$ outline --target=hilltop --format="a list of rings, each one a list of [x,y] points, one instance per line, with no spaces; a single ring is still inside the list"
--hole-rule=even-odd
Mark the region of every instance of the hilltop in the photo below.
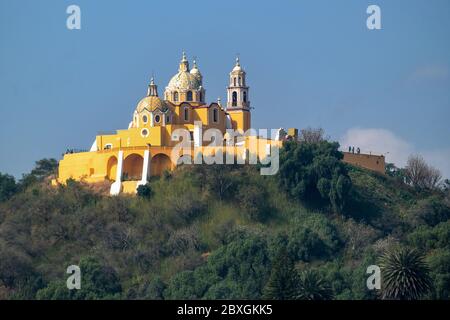
[[[399,248],[413,248],[423,253],[433,287],[423,298],[449,299],[450,292],[450,196],[448,190],[414,188],[395,177],[372,172],[343,163],[337,144],[323,141],[318,143],[286,143],[280,154],[280,172],[274,176],[261,176],[257,167],[248,165],[202,165],[182,166],[173,172],[166,172],[139,189],[138,196],[106,196],[100,186],[96,189],[74,180],[55,188],[48,186],[53,163],[45,162],[17,184],[2,174],[0,204],[0,299],[170,299],[305,298],[307,289],[309,296],[318,299],[373,299],[381,297],[378,292],[366,288],[366,267],[379,264],[382,253]],[[66,290],[66,268],[74,263],[82,269],[82,290]],[[308,280],[315,284],[312,288],[290,289],[291,282],[303,284]],[[298,271],[298,279],[284,279],[286,268]],[[40,170],[45,163],[48,170]]]

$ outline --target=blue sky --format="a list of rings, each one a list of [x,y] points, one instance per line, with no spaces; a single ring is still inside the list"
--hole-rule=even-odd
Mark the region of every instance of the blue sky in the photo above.
[[[450,2],[446,0],[370,1],[359,0],[333,1],[314,0],[306,1],[74,1],[48,0],[44,1],[0,0],[0,171],[19,176],[31,169],[36,160],[46,157],[59,157],[68,148],[89,148],[98,132],[126,128],[137,102],[145,95],[150,76],[154,74],[161,94],[172,75],[176,73],[182,50],[186,51],[190,59],[197,55],[208,101],[225,100],[228,75],[237,52],[247,73],[253,110],[253,128],[323,127],[329,136],[345,145],[356,144],[363,150],[386,154],[387,160],[403,165],[409,153],[419,153],[450,177]],[[366,26],[366,9],[371,3],[381,7],[382,30],[369,31]],[[82,30],[66,29],[66,8],[72,4],[80,5]]]

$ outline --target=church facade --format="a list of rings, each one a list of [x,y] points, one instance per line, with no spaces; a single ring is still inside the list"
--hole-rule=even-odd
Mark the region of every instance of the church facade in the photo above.
[[[99,134],[88,152],[70,153],[65,154],[59,165],[58,177],[53,184],[64,183],[69,179],[81,180],[91,183],[111,181],[111,194],[128,193],[135,193],[139,185],[146,184],[149,177],[161,175],[165,170],[172,170],[179,164],[180,158],[188,156],[191,162],[198,152],[207,155],[214,155],[219,151],[232,154],[244,161],[248,156],[250,147],[249,136],[244,134],[251,128],[251,115],[249,89],[246,79],[246,73],[242,67],[238,58],[229,75],[226,106],[222,106],[221,101],[206,103],[206,92],[203,86],[203,77],[195,61],[191,67],[184,52],[177,73],[172,77],[161,96],[153,78],[148,86],[147,95],[139,101],[132,115],[132,120],[126,130],[118,130],[113,134]],[[212,128],[226,137],[230,130],[240,133],[236,145],[222,142],[211,147],[211,141],[205,143],[202,133]],[[263,147],[250,151],[262,158],[270,154],[270,146],[281,146],[281,139],[275,140],[265,139],[254,136]],[[192,146],[191,151],[179,153],[174,157],[174,150],[183,138],[176,136],[180,128],[189,133],[188,139]]]

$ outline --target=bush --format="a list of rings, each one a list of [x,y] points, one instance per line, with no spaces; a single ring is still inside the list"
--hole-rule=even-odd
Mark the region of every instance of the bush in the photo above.
[[[263,186],[250,185],[246,185],[240,188],[236,198],[237,198],[240,207],[241,207],[244,214],[247,218],[253,221],[257,221],[262,222],[266,220],[269,216],[272,209],[269,202],[269,195],[267,191]]]
[[[14,177],[0,173],[0,202],[5,201],[12,197],[17,191],[17,186]]]
[[[351,187],[351,183],[345,165],[341,160],[343,156],[338,150],[340,144],[323,141],[316,143],[301,143],[290,141],[284,143],[280,153],[280,161],[279,180],[281,187],[293,197],[306,203],[318,204],[320,206],[331,205],[335,212],[342,212],[347,200]]]
[[[137,189],[137,195],[140,197],[150,199],[153,195],[153,191],[150,184],[148,183],[144,185],[140,185]]]
[[[341,245],[336,229],[327,219],[320,215],[316,214],[310,216],[298,218],[291,221],[291,226],[288,232],[287,244],[288,252],[295,260],[310,261],[317,259],[327,259],[337,252]]]
[[[421,225],[425,223],[430,226],[434,226],[442,222],[444,222],[450,219],[450,206],[445,203],[441,196],[434,195],[430,197],[420,201],[408,212],[412,225],[415,226]]]

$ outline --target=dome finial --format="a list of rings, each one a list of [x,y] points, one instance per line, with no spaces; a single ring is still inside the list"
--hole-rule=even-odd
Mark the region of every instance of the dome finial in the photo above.
[[[188,62],[186,54],[184,50],[183,49],[182,58],[182,59],[179,65],[179,72],[189,72],[189,62]]]
[[[157,87],[157,86],[154,81],[154,76],[152,75],[148,89],[147,96],[158,96]]]
[[[195,55],[193,58],[193,66],[194,68],[198,68],[197,63],[197,58]]]
[[[239,54],[237,54],[236,59],[236,66],[240,66],[240,61]]]

